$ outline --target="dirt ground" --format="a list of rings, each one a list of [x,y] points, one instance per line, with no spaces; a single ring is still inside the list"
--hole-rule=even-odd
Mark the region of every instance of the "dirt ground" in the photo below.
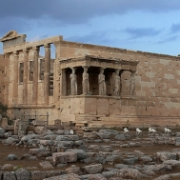
[[[6,159],[9,154],[15,154],[20,157],[24,155],[25,154],[29,154],[29,150],[28,148],[5,145],[2,145],[4,144],[0,143],[0,166],[4,165],[5,164],[11,164],[17,166],[17,168],[22,167],[32,170],[34,169],[31,167],[36,167],[35,171],[36,170],[44,170],[40,167],[39,163],[44,160],[42,159],[35,160],[31,160],[23,159],[10,161]],[[123,152],[134,152],[134,150],[138,150],[148,155],[154,155],[156,152],[161,151],[171,151],[177,148],[173,145],[155,145],[149,144],[148,146],[142,147],[143,146],[137,147],[129,147],[127,148],[115,147],[115,149],[118,149],[122,151]],[[172,169],[174,170],[167,172],[162,173],[164,174],[180,172],[180,170],[176,169]],[[107,145],[111,145],[111,143],[88,143],[86,144]],[[180,177],[175,177],[177,178],[171,178],[171,180],[180,180]],[[82,166],[85,164],[78,163],[74,163],[72,164],[76,164],[81,167]],[[159,175],[163,175],[160,173],[155,176],[158,177]],[[135,140],[135,142],[140,142],[142,141]],[[113,165],[108,165],[111,167],[113,167]],[[144,137],[142,138],[146,138],[148,137]],[[143,179],[141,180],[145,180],[147,179]],[[68,166],[64,167],[67,168]],[[58,168],[61,169],[62,171],[62,168]],[[155,178],[154,176],[153,179]]]
[[[4,145],[0,143],[0,166],[4,165],[5,164],[10,164],[14,165],[18,167],[26,167],[24,168],[31,167],[36,167],[40,168],[39,164],[40,160],[24,160],[26,159],[20,160],[14,160],[10,161],[6,159],[9,154],[15,154],[19,157],[24,156],[22,155],[27,154],[29,153],[29,149],[27,148],[18,147],[6,145]]]

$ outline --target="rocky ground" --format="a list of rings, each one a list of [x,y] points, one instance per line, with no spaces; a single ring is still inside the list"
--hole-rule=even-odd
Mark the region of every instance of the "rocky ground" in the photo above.
[[[75,131],[73,135],[70,130],[47,130],[41,135],[29,131],[27,135],[20,137],[11,133],[13,132],[6,132],[0,127],[0,179],[3,180],[139,180],[171,180],[180,179],[180,132],[176,132],[169,134],[167,134],[160,132],[153,134],[144,129],[142,134],[137,137],[133,130],[126,134],[121,130],[107,129],[93,130],[85,128],[83,132]]]

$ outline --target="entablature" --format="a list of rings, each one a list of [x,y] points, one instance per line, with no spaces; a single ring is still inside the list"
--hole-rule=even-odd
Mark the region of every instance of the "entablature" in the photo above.
[[[61,69],[64,69],[69,68],[82,66],[83,67],[87,66],[88,67],[94,67],[109,68],[122,70],[135,71],[136,71],[136,67],[139,61],[137,60],[125,60],[121,59],[107,58],[98,56],[86,55],[85,56],[73,58],[71,58],[60,60]]]

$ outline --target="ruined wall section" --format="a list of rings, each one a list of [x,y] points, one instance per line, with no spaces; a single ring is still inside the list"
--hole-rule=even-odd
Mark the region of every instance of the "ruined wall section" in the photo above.
[[[136,113],[140,119],[151,119],[155,120],[159,117],[164,118],[171,117],[171,119],[180,117],[179,107],[180,109],[180,69],[179,71],[180,62],[179,64],[180,57],[176,56],[171,56],[160,54],[149,53],[137,51],[133,51],[115,48],[76,43],[64,41],[62,41],[60,51],[60,59],[75,57],[86,55],[91,55],[100,56],[108,58],[118,58],[128,60],[139,60],[139,64],[137,65],[136,80],[136,92],[137,100],[136,109]],[[123,86],[122,93],[126,94],[129,90],[129,78],[130,74],[128,72],[124,72],[121,77],[122,85]]]
[[[51,59],[50,54],[50,44],[58,42],[62,39],[62,36],[53,37],[38,41],[34,42],[17,41],[17,43],[13,40],[19,37],[25,38],[25,36],[18,35],[15,31],[10,32],[2,38],[0,40],[3,44],[3,51],[6,57],[8,77],[7,78],[8,83],[7,93],[6,97],[9,110],[9,116],[12,118],[21,118],[24,113],[31,115],[34,114],[48,115],[49,119],[49,124],[52,124],[54,120],[58,118],[58,113],[59,103],[57,103],[59,95],[59,73],[52,73],[57,71],[59,60],[57,59]],[[47,58],[50,63],[50,67],[49,82],[47,79],[40,79],[40,60],[43,59],[47,62]],[[48,51],[44,57],[40,56],[39,52],[40,46],[44,48]],[[49,86],[45,85],[45,80],[47,85],[48,81],[51,86],[49,95],[44,91]],[[44,69],[43,76],[47,75]],[[34,62],[36,63],[34,66]],[[32,67],[30,70],[30,66]]]

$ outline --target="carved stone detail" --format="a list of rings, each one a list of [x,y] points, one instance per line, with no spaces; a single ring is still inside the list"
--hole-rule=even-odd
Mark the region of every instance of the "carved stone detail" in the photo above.
[[[83,94],[85,95],[89,93],[89,75],[87,71],[88,71],[88,67],[84,66],[86,67],[82,67],[84,68],[83,79],[82,86],[83,84]]]
[[[77,95],[77,75],[75,73],[76,68],[71,68],[72,70],[72,74],[70,74],[71,86],[71,95]]]
[[[100,73],[98,77],[99,89],[99,95],[106,95],[106,85],[105,80],[104,69],[102,68],[100,68]]]

